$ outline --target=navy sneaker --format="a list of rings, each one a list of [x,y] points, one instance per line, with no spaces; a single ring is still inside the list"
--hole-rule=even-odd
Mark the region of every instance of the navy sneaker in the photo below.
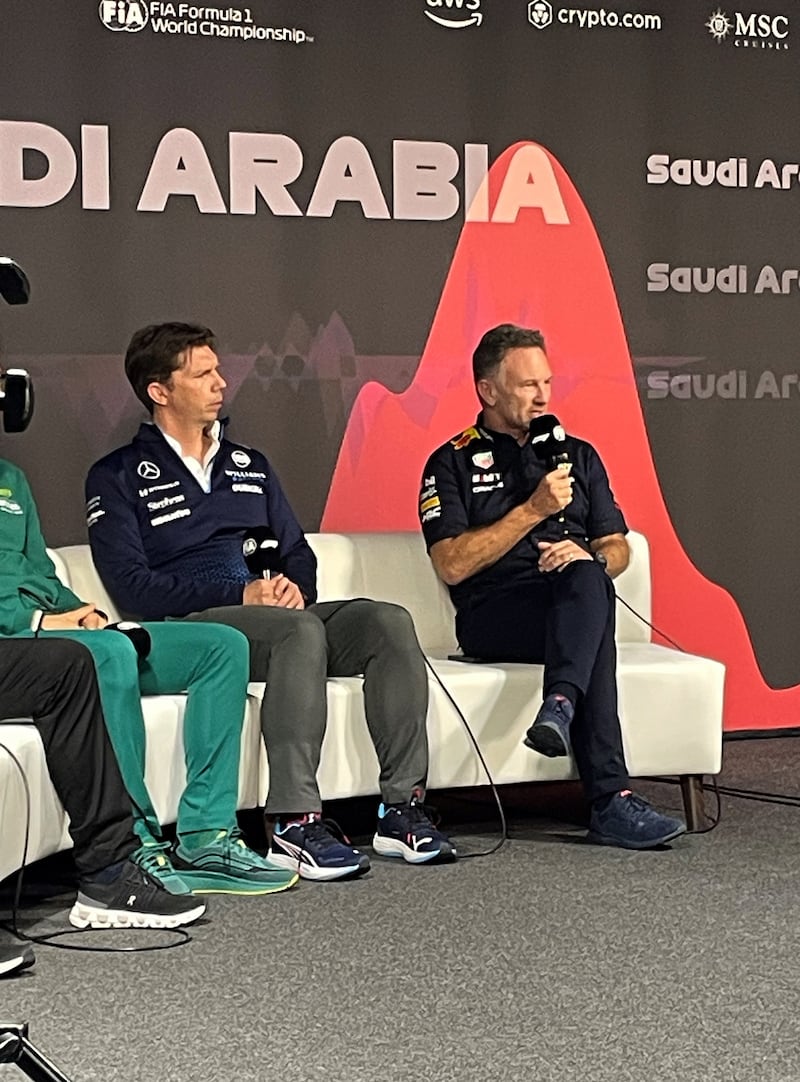
[[[345,878],[355,878],[368,872],[370,868],[369,857],[350,844],[349,839],[330,821],[323,821],[317,813],[309,813],[299,820],[275,821],[268,858],[271,864],[298,873],[304,879],[323,881]]]
[[[574,708],[571,702],[562,695],[553,694],[546,697],[532,725],[528,730],[524,739],[524,745],[548,757],[566,756],[570,754],[569,730],[574,716]]]
[[[637,850],[649,849],[666,843],[686,832],[686,825],[682,820],[662,814],[653,809],[648,802],[629,791],[625,790],[610,797],[610,799],[597,801],[592,806],[587,840],[596,844],[608,845]]]
[[[415,864],[435,861],[440,863],[456,860],[457,852],[452,842],[433,825],[420,798],[414,796],[410,802],[401,804],[379,804],[377,828],[373,838],[373,846],[376,852],[387,857],[402,857],[406,862]]]

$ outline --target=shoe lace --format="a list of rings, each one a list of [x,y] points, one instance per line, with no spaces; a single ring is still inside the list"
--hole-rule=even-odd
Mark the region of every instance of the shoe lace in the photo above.
[[[315,817],[310,821],[302,826],[307,838],[322,848],[331,848],[343,844],[351,847],[350,840],[335,820],[331,819],[322,819]]]
[[[410,822],[412,826],[422,826],[435,829],[440,819],[437,809],[424,803],[416,798],[412,798],[408,805],[404,806],[401,810]]]
[[[235,847],[241,850],[248,850],[249,848],[241,832],[237,827],[230,830],[219,830],[216,841],[222,843],[223,851],[224,856],[228,857],[230,853]]]
[[[651,811],[651,805],[643,798],[631,792],[625,799],[630,810],[640,812]]]
[[[165,845],[159,844],[155,845],[143,845],[131,854],[130,859],[141,869],[151,876],[157,878],[160,873],[171,870],[171,862],[167,854]]]

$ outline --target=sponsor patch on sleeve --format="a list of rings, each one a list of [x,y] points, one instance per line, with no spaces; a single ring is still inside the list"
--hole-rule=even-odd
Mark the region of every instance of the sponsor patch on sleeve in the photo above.
[[[454,439],[450,441],[455,450],[460,450],[469,445],[472,441],[480,438],[480,434],[474,426],[471,426]]]
[[[87,501],[86,508],[87,515],[86,520],[87,527],[90,528],[105,515],[105,511],[101,507],[101,496],[94,496]]]

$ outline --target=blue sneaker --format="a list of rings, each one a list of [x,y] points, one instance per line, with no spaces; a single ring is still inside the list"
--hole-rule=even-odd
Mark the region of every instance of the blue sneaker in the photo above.
[[[532,725],[528,730],[523,742],[528,747],[547,757],[558,757],[570,755],[571,750],[569,736],[569,731],[574,715],[574,708],[571,702],[562,695],[553,694],[546,697]]]
[[[378,814],[377,828],[373,838],[373,846],[376,852],[387,857],[402,857],[406,862],[415,864],[435,861],[439,863],[453,861],[457,856],[456,848],[446,836],[437,830],[427,815],[421,799],[415,796],[410,802],[396,805],[380,803]]]
[[[629,791],[625,790],[610,797],[610,799],[597,801],[592,806],[587,840],[596,844],[614,846],[636,850],[644,850],[662,845],[685,833],[686,825],[682,820],[659,813],[650,806],[648,802]]]
[[[322,820],[318,814],[309,813],[301,819],[284,822],[277,820],[274,825],[270,850],[268,856],[271,864],[298,873],[304,879],[323,881],[345,878],[355,878],[369,871],[370,865],[368,856],[350,844],[349,840],[339,831],[335,824]]]

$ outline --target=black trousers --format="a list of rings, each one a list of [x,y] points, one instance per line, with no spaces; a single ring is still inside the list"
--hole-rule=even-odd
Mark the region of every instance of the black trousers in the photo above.
[[[30,718],[40,733],[53,786],[70,818],[70,834],[73,840],[75,862],[80,876],[90,875],[118,861],[124,860],[138,845],[134,835],[130,799],[124,787],[105,726],[93,660],[87,649],[77,642],[65,639],[0,639],[0,718]],[[23,828],[6,822],[3,831]],[[4,737],[0,726],[0,744]]]
[[[617,702],[615,628],[615,593],[612,581],[598,563],[582,560],[569,564],[563,572],[543,573],[531,584],[498,593],[457,614],[457,637],[465,654],[489,661],[513,661],[544,664],[544,695],[557,683],[570,683],[580,690],[570,737],[578,770],[589,800],[628,788],[630,783],[623,752]]]

